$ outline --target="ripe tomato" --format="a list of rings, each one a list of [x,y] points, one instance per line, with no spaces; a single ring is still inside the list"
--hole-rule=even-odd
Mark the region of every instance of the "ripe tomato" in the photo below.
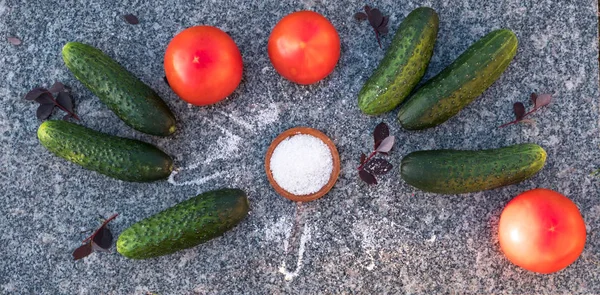
[[[499,224],[499,239],[501,248],[509,260],[515,264],[528,270],[540,273],[550,273],[558,271],[566,267],[575,261],[584,249],[586,237],[586,230],[584,221],[576,205],[569,199],[560,193],[547,189],[533,189],[520,194],[508,203],[502,213]]]
[[[283,77],[300,84],[312,84],[318,82],[332,72],[339,59],[340,53],[340,40],[337,32],[333,25],[321,14],[310,11],[299,11],[287,15],[278,22],[272,31],[268,43],[268,53],[273,66]]]
[[[174,37],[170,42],[166,50],[164,61],[164,67],[168,83],[175,93],[184,100],[195,105],[207,105],[215,103],[230,95],[237,87],[241,81],[243,65],[240,51],[231,37],[220,29],[210,26],[196,26],[185,29]]]

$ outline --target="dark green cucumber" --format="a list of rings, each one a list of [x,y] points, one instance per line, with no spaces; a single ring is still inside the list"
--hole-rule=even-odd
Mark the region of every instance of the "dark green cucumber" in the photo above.
[[[145,259],[169,254],[183,249],[190,248],[219,236],[235,226],[246,217],[249,211],[249,205],[247,197],[244,191],[237,189],[222,189],[203,193],[158,213],[134,224],[122,232],[118,238],[117,245],[117,251],[124,256],[133,259]]]
[[[58,156],[89,169],[117,179],[138,182],[147,182],[167,178],[173,170],[172,158],[153,145],[136,140],[123,138],[102,133],[76,124],[63,121],[44,121],[39,128],[37,134],[42,145]]]
[[[69,42],[62,48],[62,55],[66,65],[76,78],[80,81],[129,126],[139,131],[149,134],[161,136],[166,136],[175,132],[176,126],[175,117],[163,100],[159,97],[157,93],[100,50],[92,46],[77,42]]]
[[[455,194],[481,191],[500,187],[520,182],[531,177],[543,168],[547,155],[543,148],[535,144],[518,144],[511,146],[495,149],[474,151],[458,150],[433,150],[412,152],[402,159],[400,171],[402,179],[407,183],[424,191],[446,194]]]
[[[508,29],[501,29],[489,33],[471,46],[450,65],[416,91],[400,109],[398,119],[404,128],[410,130],[419,130],[436,126],[444,122],[453,116],[479,96],[500,77],[516,54],[518,42],[516,35]]]
[[[438,31],[439,21],[437,13],[429,7],[421,7],[412,11],[403,21],[397,30],[389,48],[378,67],[359,92],[358,101],[359,108],[367,115],[377,115],[393,110],[406,98],[421,79],[426,70],[433,52],[434,46]]]

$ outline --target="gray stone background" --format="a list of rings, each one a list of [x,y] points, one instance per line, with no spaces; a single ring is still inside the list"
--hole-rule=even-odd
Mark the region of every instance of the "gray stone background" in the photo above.
[[[588,174],[599,167],[597,1],[449,1],[378,1],[372,3],[390,17],[389,27],[392,33],[411,10],[425,4],[439,11],[440,28],[433,58],[425,78],[432,77],[481,36],[502,26],[514,30],[520,41],[517,57],[499,80],[469,107],[441,126],[421,132],[404,132],[395,121],[396,112],[376,118],[361,115],[356,105],[356,93],[384,55],[367,23],[357,23],[352,16],[366,3],[325,0],[279,1],[0,1],[0,294],[145,294],[148,290],[162,294],[402,294],[466,293],[525,294],[600,294],[600,240],[597,230],[600,225],[599,179]],[[538,175],[523,183],[485,192],[451,196],[424,193],[403,183],[396,169],[381,178],[378,186],[368,187],[359,181],[356,172],[360,153],[371,149],[371,130],[381,121],[387,122],[398,142],[388,159],[397,167],[403,155],[419,149],[451,148],[474,149],[498,147],[523,142],[536,142],[548,150],[548,163]],[[238,227],[212,242],[168,256],[142,261],[128,260],[116,253],[98,253],[75,263],[70,254],[86,236],[79,231],[98,226],[98,215],[121,214],[110,226],[115,236],[132,223],[204,191],[224,187],[240,187],[248,192],[253,212]],[[91,172],[51,155],[39,144],[35,133],[40,123],[35,117],[36,104],[21,100],[24,94],[33,87],[50,85],[59,80],[72,87],[81,124],[107,133],[152,142],[174,157],[180,170],[173,180],[144,184],[122,182]],[[537,187],[552,188],[572,198],[581,210],[588,227],[587,245],[581,257],[567,269],[551,275],[538,275],[513,266],[500,251],[497,236],[498,215],[509,200],[521,192]],[[84,41],[102,49],[156,90],[179,117],[179,129],[176,135],[166,139],[144,135],[127,127],[66,70],[60,55],[61,46],[69,41]],[[178,98],[163,81],[162,56],[171,37],[186,27],[201,24],[215,25],[230,33],[243,53],[244,81],[229,99],[213,107],[191,107]],[[322,130],[334,140],[342,158],[342,172],[334,189],[322,199],[299,206],[276,195],[263,172],[264,154],[271,140],[286,129],[304,124]],[[300,86],[284,80],[272,69],[265,49],[270,30],[286,13],[304,9],[316,10],[329,18],[341,35],[342,56],[333,74],[314,86]],[[496,127],[513,119],[512,102],[527,101],[530,92],[553,92],[554,102],[534,116],[536,126],[517,125],[502,129]],[[129,25],[120,17],[128,12],[139,16],[140,25]],[[13,46],[5,40],[10,35],[24,40],[21,46]],[[384,49],[388,47],[392,35],[383,38]]]

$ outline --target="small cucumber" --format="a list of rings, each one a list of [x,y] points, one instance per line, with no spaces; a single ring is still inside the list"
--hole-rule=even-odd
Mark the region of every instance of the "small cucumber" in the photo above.
[[[92,46],[77,42],[69,42],[62,48],[62,56],[67,67],[74,75],[80,81],[129,126],[137,130],[151,135],[166,136],[176,132],[176,121],[174,115],[157,93],[100,50]]]
[[[543,168],[547,155],[543,148],[535,144],[518,144],[511,146],[495,149],[474,151],[458,150],[434,150],[413,152],[402,158],[400,171],[401,177],[409,184],[424,191],[445,194],[456,194],[481,191],[500,187],[520,182],[531,177]]]
[[[145,259],[169,254],[183,249],[190,248],[219,236],[235,226],[246,217],[249,211],[249,202],[244,191],[237,189],[222,189],[203,193],[136,223],[122,232],[117,241],[117,251],[124,256],[133,259]]]
[[[456,114],[480,95],[499,78],[516,54],[518,42],[516,35],[508,29],[501,29],[489,33],[471,46],[450,65],[416,91],[400,109],[398,116],[398,120],[405,129],[412,130],[424,129],[436,126],[444,122]]]
[[[438,30],[439,22],[438,15],[431,7],[421,7],[412,11],[403,21],[397,30],[389,48],[378,67],[359,92],[358,99],[359,108],[367,115],[377,115],[393,110],[406,98],[421,79],[426,70],[433,52]]]
[[[136,140],[123,138],[102,133],[70,122],[49,120],[42,123],[39,128],[37,133],[39,140],[43,146],[56,155],[86,168],[117,179],[138,182],[147,182],[167,178],[173,170],[173,163],[170,157],[153,145]]]

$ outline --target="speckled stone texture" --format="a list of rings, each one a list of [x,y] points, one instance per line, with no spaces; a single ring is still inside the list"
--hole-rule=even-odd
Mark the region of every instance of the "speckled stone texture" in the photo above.
[[[421,132],[404,132],[395,121],[396,111],[378,118],[361,115],[356,103],[358,90],[383,57],[371,28],[352,19],[365,3],[327,0],[279,1],[30,1],[0,0],[0,245],[0,294],[145,294],[148,290],[162,294],[445,294],[600,294],[600,200],[598,196],[600,180],[588,174],[600,167],[598,89],[597,0],[573,1],[391,1],[377,1],[376,6],[390,16],[389,27],[392,32],[412,9],[422,5],[432,6],[440,15],[440,28],[433,58],[425,78],[434,76],[481,36],[497,28],[511,28],[520,40],[517,56],[499,80],[464,111],[441,126]],[[235,229],[206,244],[160,258],[141,261],[128,260],[116,253],[98,253],[75,263],[70,254],[85,237],[80,231],[98,226],[98,215],[121,214],[110,226],[115,234],[139,220],[201,192],[220,187],[237,187],[248,191],[253,212]],[[172,180],[146,184],[128,183],[107,178],[53,156],[38,143],[35,132],[40,123],[35,117],[36,104],[21,99],[34,86],[50,86],[56,79],[72,87],[81,124],[107,133],[152,142],[174,156],[180,171]],[[538,275],[513,266],[500,252],[496,234],[499,215],[506,203],[518,193],[537,187],[552,188],[572,198],[581,210],[588,227],[587,245],[581,257],[567,269],[553,275]],[[451,196],[424,193],[400,181],[397,168],[402,156],[419,149],[452,148],[474,149],[493,148],[523,142],[539,143],[548,151],[548,164],[538,175],[520,184],[484,192]],[[230,33],[242,51],[245,68],[243,82],[229,99],[213,107],[192,107],[181,101],[163,81],[162,57],[170,37],[188,26],[200,24],[215,25]],[[156,90],[177,115],[179,131],[167,139],[140,134],[125,125],[66,70],[60,55],[61,46],[69,41],[84,41],[102,49]],[[329,135],[338,147],[342,162],[341,178],[325,198],[299,206],[275,194],[263,172],[264,154],[271,140],[286,129],[301,125],[317,128]],[[338,30],[342,41],[341,60],[332,75],[314,86],[298,86],[283,79],[271,67],[266,50],[269,31],[286,13],[304,9],[315,10],[327,16]],[[359,182],[356,169],[360,153],[371,149],[371,130],[381,121],[387,122],[399,142],[388,158],[397,167],[373,188]],[[538,124],[496,127],[513,119],[512,103],[527,100],[531,92],[553,92],[554,103],[532,116]],[[138,15],[141,24],[130,26],[120,17],[128,12]],[[24,41],[19,47],[6,42],[6,36],[17,36]],[[388,48],[392,35],[383,37],[383,48]]]

